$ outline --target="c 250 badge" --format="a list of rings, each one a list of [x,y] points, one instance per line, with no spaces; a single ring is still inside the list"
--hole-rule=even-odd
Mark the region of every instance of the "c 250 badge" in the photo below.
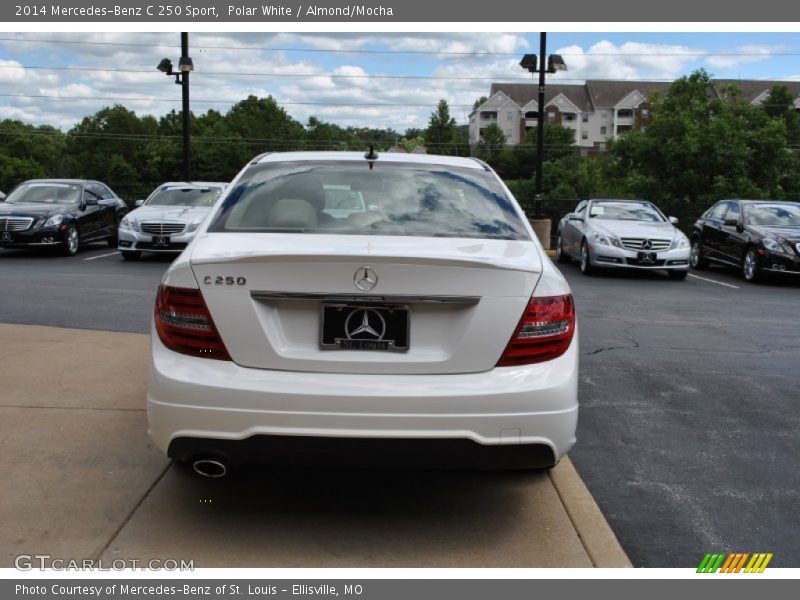
[[[236,285],[246,285],[246,278],[241,276],[237,277],[229,276],[216,276],[206,275],[203,281],[204,285],[223,285],[227,286]]]

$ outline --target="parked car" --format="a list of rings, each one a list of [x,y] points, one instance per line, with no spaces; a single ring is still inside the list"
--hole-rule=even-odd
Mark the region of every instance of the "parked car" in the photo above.
[[[159,186],[147,199],[136,202],[137,208],[127,215],[120,224],[119,249],[124,259],[129,260],[138,259],[143,251],[161,253],[179,253],[185,248],[194,236],[196,231],[228,184],[224,182],[169,182]]]
[[[590,199],[579,202],[575,210],[561,219],[557,232],[556,253],[558,262],[564,263],[579,259],[581,273],[588,275],[601,268],[665,270],[671,279],[685,279],[689,270],[690,246],[688,238],[675,226],[678,221],[673,217],[668,218],[651,202],[644,200],[610,199]]]
[[[191,462],[200,475],[222,476],[231,462],[303,455],[311,448],[354,446],[364,461],[375,457],[392,447],[410,458],[418,449],[425,464],[448,455],[464,465],[540,468],[553,466],[576,442],[578,353],[575,309],[567,282],[545,255],[517,202],[494,172],[482,162],[468,158],[422,155],[305,152],[264,154],[246,166],[200,228],[191,246],[167,269],[158,292],[153,323],[151,375],[147,397],[149,430],[156,444],[175,460]],[[369,209],[338,218],[325,213],[325,189],[333,184],[361,191]]]
[[[105,240],[111,246],[116,248],[118,225],[127,210],[125,203],[105,183],[89,180],[62,179],[38,179],[24,182],[12,190],[0,205],[0,248],[60,248],[65,255],[72,256],[77,253],[81,244]]]
[[[691,263],[694,268],[702,269],[713,263],[737,267],[746,281],[755,282],[761,279],[764,274],[771,273],[800,275],[800,203],[769,200],[721,200],[704,213],[693,226]]]

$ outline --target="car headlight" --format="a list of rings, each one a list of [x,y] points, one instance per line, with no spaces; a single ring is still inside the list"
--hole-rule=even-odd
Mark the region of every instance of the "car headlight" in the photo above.
[[[54,227],[60,225],[64,219],[64,215],[58,214],[50,217],[45,221],[44,226],[47,227],[53,226]]]
[[[791,254],[792,252],[790,247],[781,240],[776,239],[772,238],[764,238],[762,242],[766,249],[775,252],[779,252],[787,254]]]
[[[188,224],[186,228],[186,232],[189,233],[196,231],[196,230],[201,224],[201,222],[193,222]]]
[[[596,243],[603,245],[611,245],[608,238],[605,233],[596,230],[591,232],[590,236],[592,240]]]
[[[674,240],[673,239],[672,249],[686,249],[690,247],[690,243],[688,238],[684,235],[682,235]]]
[[[137,221],[133,219],[129,219],[128,217],[124,217],[120,223],[120,228],[123,229],[139,232],[139,226]]]

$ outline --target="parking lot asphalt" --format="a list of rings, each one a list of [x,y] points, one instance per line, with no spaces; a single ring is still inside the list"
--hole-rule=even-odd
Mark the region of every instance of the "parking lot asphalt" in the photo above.
[[[568,458],[549,472],[522,473],[469,471],[237,469],[224,480],[201,479],[182,466],[172,464],[147,441],[144,399],[147,377],[148,335],[0,324],[2,395],[0,399],[0,476],[5,484],[0,499],[0,566],[11,566],[17,554],[45,554],[65,560],[101,559],[107,566],[118,560],[193,560],[195,567],[554,567],[629,566],[627,558]]]
[[[686,281],[671,281],[657,273],[614,273],[591,277],[581,276],[576,265],[561,265],[573,291],[579,316],[581,350],[578,443],[570,455],[635,566],[664,567],[695,567],[706,551],[774,551],[772,566],[800,567],[800,469],[796,469],[800,447],[800,320],[796,309],[800,300],[800,282],[783,279],[759,286],[745,283],[734,272],[719,268],[690,274]]]
[[[580,414],[577,445],[570,456],[635,567],[694,567],[707,551],[774,552],[772,566],[800,566],[800,521],[797,517],[800,475],[797,465],[800,413],[798,409],[800,326],[796,308],[800,297],[800,282],[787,280],[758,285],[745,284],[735,273],[722,269],[691,273],[685,281],[672,281],[657,273],[604,274],[596,277],[581,277],[575,265],[560,265],[573,289],[579,317],[581,352]],[[99,244],[70,259],[0,251],[0,269],[5,287],[0,297],[0,321],[115,331],[147,332],[155,289],[169,259],[149,258],[130,264]],[[252,475],[233,483],[238,492],[216,496],[231,524],[246,521],[237,511],[257,512],[260,505],[275,509],[296,504],[318,528],[328,506],[343,519],[358,521],[366,537],[350,548],[372,548],[370,555],[389,560],[370,539],[383,530],[360,509],[349,512],[342,502],[345,486],[340,482],[313,488],[315,494],[331,489],[327,504],[310,506],[301,494],[282,493],[244,506],[234,500],[243,494],[256,498],[276,485]],[[475,532],[461,532],[466,541],[478,532],[511,530],[508,521],[481,512],[494,501],[520,516],[522,508],[502,504],[537,482],[535,474],[523,485],[518,475],[496,474],[490,492],[468,479],[440,485],[431,480],[433,507],[442,506],[449,486],[479,496],[459,514],[477,521]],[[129,521],[142,527],[119,530],[119,552],[142,552],[148,536],[169,538],[147,522],[145,515],[158,513],[164,489],[198,489],[202,495],[209,483],[195,480],[179,469],[169,468]],[[412,493],[417,481],[401,477],[408,489],[397,487],[380,474],[373,474],[372,485],[393,490],[407,504],[426,500]],[[208,508],[198,501],[189,518],[174,513],[186,533]],[[396,515],[408,530],[413,512],[384,502],[383,510]],[[260,514],[265,531],[280,531],[284,524]],[[431,545],[432,552],[447,549],[448,536],[437,529],[440,543]],[[396,538],[399,549],[413,544],[410,536]],[[308,481],[293,480],[299,490],[312,491]],[[329,522],[326,530],[331,536],[344,534]],[[184,532],[175,538],[183,545],[193,538]],[[475,564],[466,553],[453,555],[469,564]],[[419,519],[428,519],[426,509],[417,507]],[[498,545],[489,555],[504,555]],[[115,552],[113,543],[103,552]]]

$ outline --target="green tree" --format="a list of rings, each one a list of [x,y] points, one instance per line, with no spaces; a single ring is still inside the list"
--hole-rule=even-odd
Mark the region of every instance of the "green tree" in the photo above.
[[[430,116],[428,126],[424,134],[424,138],[426,147],[431,153],[440,154],[455,154],[455,147],[457,127],[456,120],[451,117],[448,104],[446,100],[442,99],[438,103],[437,108]]]
[[[502,129],[495,123],[491,123],[485,128],[477,145],[477,155],[481,158],[493,166],[506,145],[506,136]]]
[[[543,161],[547,162],[557,160],[563,157],[577,154],[578,149],[575,143],[575,135],[574,130],[555,124],[545,122],[543,132]],[[509,176],[516,178],[533,177],[535,173],[536,157],[536,143],[537,131],[533,127],[526,135],[523,142],[513,147],[513,155],[512,172]]]
[[[787,86],[779,85],[775,85],[770,91],[762,106],[768,115],[781,120],[785,123],[786,131],[787,144],[796,149],[800,144],[800,113],[795,109],[794,102],[794,96]]]
[[[633,131],[612,141],[609,147],[613,157],[611,177],[624,182],[631,193],[657,200],[668,199],[709,202],[726,195],[735,196],[750,195],[769,196],[780,192],[779,182],[787,164],[786,127],[783,121],[771,117],[763,110],[750,104],[735,86],[715,91],[709,74],[702,69],[676,81],[664,98],[653,102],[654,118],[645,130]]]

